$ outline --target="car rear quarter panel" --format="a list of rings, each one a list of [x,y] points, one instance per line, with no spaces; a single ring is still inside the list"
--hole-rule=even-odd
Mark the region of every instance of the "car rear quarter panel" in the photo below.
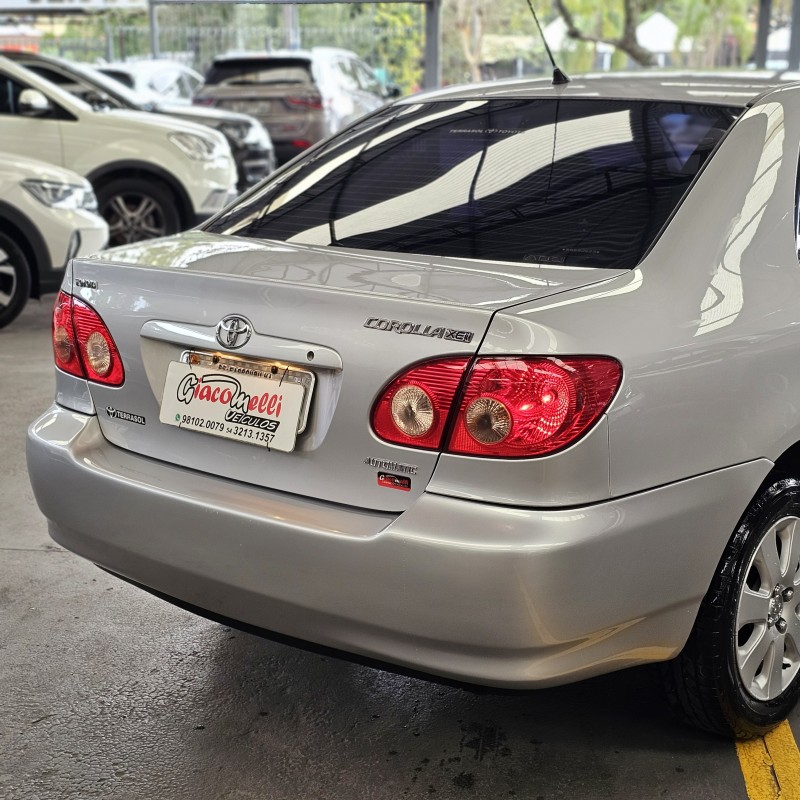
[[[622,385],[607,414],[610,460],[610,496],[625,495],[760,458],[773,462],[800,437],[800,282],[795,227],[795,205],[800,135],[800,89],[786,89],[769,95],[738,121],[689,193],[664,233],[638,268],[607,283],[519,306],[495,316],[480,353],[605,354],[620,359],[624,372]],[[531,463],[507,474],[506,502],[529,503],[536,467]],[[433,489],[456,476],[464,483],[465,459],[443,455],[435,475]],[[592,447],[591,435],[573,447]],[[743,511],[752,495],[742,496]]]

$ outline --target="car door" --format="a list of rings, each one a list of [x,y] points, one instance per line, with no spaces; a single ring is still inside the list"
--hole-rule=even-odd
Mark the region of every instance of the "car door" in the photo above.
[[[39,116],[27,116],[19,112],[19,97],[23,90],[31,87],[0,70],[0,147],[4,150],[22,156],[46,161],[63,166],[64,160],[61,127],[61,120],[66,112],[51,101],[51,110]]]

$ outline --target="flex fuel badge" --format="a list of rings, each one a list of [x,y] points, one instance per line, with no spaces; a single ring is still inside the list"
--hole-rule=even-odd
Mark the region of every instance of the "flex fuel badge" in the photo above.
[[[377,469],[377,481],[379,486],[404,491],[411,491],[411,476],[416,475],[418,471],[418,466],[410,464],[368,457],[364,459],[364,464]]]
[[[411,491],[411,478],[407,476],[400,476],[382,472],[379,472],[377,476],[378,485],[386,488],[390,488],[405,491]]]

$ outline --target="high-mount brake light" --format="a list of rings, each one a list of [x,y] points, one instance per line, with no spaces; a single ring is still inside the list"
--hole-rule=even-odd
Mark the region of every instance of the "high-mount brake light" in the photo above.
[[[391,381],[381,394],[372,411],[372,427],[380,438],[393,443],[423,449],[439,449],[451,407],[469,359],[469,357],[432,360],[416,366]]]
[[[446,451],[451,453],[502,458],[529,458],[553,453],[575,442],[595,423],[611,402],[620,384],[622,369],[618,361],[605,357],[572,357],[566,358],[524,357],[480,358],[472,368]]]
[[[58,368],[70,374],[106,385],[117,386],[124,382],[124,368],[114,340],[101,318],[94,309],[82,301],[61,291],[57,297],[53,314],[53,342],[55,361]]]

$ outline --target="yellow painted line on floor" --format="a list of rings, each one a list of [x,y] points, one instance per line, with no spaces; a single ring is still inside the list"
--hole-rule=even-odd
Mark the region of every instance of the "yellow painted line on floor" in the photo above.
[[[736,742],[736,748],[748,795],[751,800],[800,800],[800,753],[788,722],[784,722],[764,737],[742,742]]]

